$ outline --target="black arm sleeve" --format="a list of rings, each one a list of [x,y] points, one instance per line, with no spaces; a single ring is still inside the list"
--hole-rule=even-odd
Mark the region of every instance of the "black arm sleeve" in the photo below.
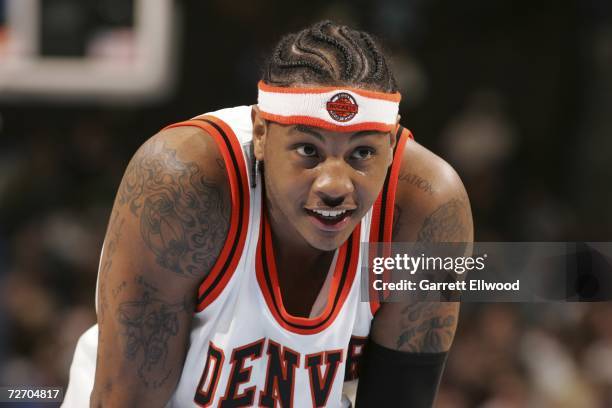
[[[395,407],[428,408],[433,406],[438,387],[447,357],[448,352],[432,353],[416,353],[397,351],[381,346],[369,340],[363,358],[360,370],[356,401],[356,408],[383,407]]]

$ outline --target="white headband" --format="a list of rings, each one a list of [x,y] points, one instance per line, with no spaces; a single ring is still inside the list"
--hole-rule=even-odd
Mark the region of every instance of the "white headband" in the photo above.
[[[397,93],[386,93],[354,88],[340,87],[323,87],[311,88],[289,87],[278,87],[267,85],[261,80],[258,85],[258,104],[261,115],[264,119],[284,124],[300,124],[317,127],[340,132],[349,132],[367,130],[386,132],[392,131],[396,124],[401,95]]]

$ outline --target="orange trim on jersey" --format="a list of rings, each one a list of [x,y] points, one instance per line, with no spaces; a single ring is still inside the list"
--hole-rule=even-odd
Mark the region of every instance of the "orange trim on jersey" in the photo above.
[[[390,171],[389,183],[387,191],[386,200],[385,204],[386,204],[384,223],[384,234],[383,238],[384,242],[392,242],[392,232],[395,202],[399,173],[401,169],[401,164],[404,153],[405,144],[408,139],[407,134],[411,135],[411,133],[403,128],[399,128],[402,129],[395,151],[392,165]]]
[[[398,125],[397,134],[397,140],[394,152],[393,162],[381,191],[374,204],[372,214],[369,243],[377,242],[392,243],[394,209],[398,180],[400,171],[406,142],[410,139],[415,139],[409,130]],[[372,314],[374,315],[380,306],[379,298],[380,294],[369,284],[369,297]],[[388,282],[390,279],[387,270],[383,274],[383,279]],[[371,269],[368,273],[372,274]]]
[[[258,84],[258,88],[265,92],[278,93],[305,94],[305,93],[316,94],[338,91],[350,91],[362,96],[369,98],[396,102],[400,102],[401,98],[401,94],[399,92],[391,93],[380,92],[358,88],[338,86],[324,87],[282,87],[269,85],[260,80]]]
[[[240,259],[245,244],[249,221],[249,211],[250,205],[248,175],[240,143],[230,127],[221,120],[211,116],[203,116],[196,119],[182,122],[169,126],[165,129],[183,126],[192,126],[199,127],[213,137],[222,155],[229,179],[231,199],[231,211],[228,235],[220,253],[210,272],[204,279],[199,287],[196,311],[200,312],[216,299],[227,284],[233,274]]]
[[[339,249],[328,295],[326,307],[319,316],[312,318],[292,316],[284,307],[276,267],[270,226],[265,213],[265,209],[262,204],[262,211],[260,227],[260,234],[257,246],[256,263],[256,275],[259,286],[270,311],[280,325],[287,330],[303,335],[319,333],[333,323],[340,311],[351,289],[356,273],[359,256],[360,224],[357,225],[349,238]]]
[[[368,130],[383,132],[389,132],[393,130],[396,124],[386,124],[378,122],[365,122],[352,125],[343,126],[331,123],[325,120],[320,119],[308,116],[301,116],[297,115],[293,116],[286,116],[260,111],[260,114],[264,119],[275,122],[288,125],[293,124],[299,124],[322,128],[333,131],[342,132],[352,132]]]
[[[367,247],[370,252],[368,255],[368,259],[373,259],[373,257],[379,254],[372,254],[373,250],[371,246],[373,242],[379,242],[378,237],[380,233],[381,226],[380,219],[382,196],[382,190],[373,206],[370,228],[370,234],[368,242],[371,244]],[[372,268],[367,268],[368,274],[369,275],[367,280],[368,284],[368,297],[372,314],[375,315],[380,305],[379,298],[378,300],[379,293],[373,289],[372,283],[375,279]]]

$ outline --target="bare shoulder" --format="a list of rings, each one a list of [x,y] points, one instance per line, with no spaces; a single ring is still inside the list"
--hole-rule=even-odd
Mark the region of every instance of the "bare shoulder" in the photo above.
[[[180,275],[192,276],[204,273],[212,267],[227,235],[231,208],[228,177],[220,151],[212,137],[199,128],[187,126],[163,130],[146,141],[135,154],[129,163],[118,191],[115,207],[129,209],[129,213],[139,219],[141,237],[148,249],[154,253],[158,266]]]
[[[163,130],[151,137],[136,151],[129,164],[124,175],[124,182],[126,176],[136,176],[137,186],[144,188],[147,181],[143,170],[149,171],[146,175],[151,176],[155,174],[180,176],[185,172],[190,175],[195,172],[205,173],[207,179],[229,189],[227,174],[221,153],[214,139],[202,129],[192,126],[184,126]],[[131,195],[134,185],[130,183],[122,183],[119,193]]]
[[[457,172],[444,160],[414,140],[410,140],[405,144],[398,182],[394,219],[394,241],[436,241],[441,242],[464,241],[471,241],[473,234],[472,220],[469,199],[464,186]]]

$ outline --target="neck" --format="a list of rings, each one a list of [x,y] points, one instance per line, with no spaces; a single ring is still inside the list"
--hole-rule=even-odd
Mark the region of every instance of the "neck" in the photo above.
[[[333,257],[334,251],[322,251],[312,247],[308,244],[302,245],[297,244],[289,240],[288,237],[284,237],[282,232],[284,228],[276,228],[271,225],[272,234],[272,238],[274,246],[275,259],[278,271],[283,271],[290,270],[297,274],[303,271],[313,271],[319,269],[316,267],[322,263],[329,265],[329,259]]]
[[[288,223],[280,219],[273,213],[266,209],[266,215],[270,226],[274,250],[274,256],[279,274],[301,275],[305,273],[311,274],[315,271],[322,269],[320,273],[326,273],[334,253],[334,251],[324,251],[314,248],[303,239],[297,232],[287,228]]]

